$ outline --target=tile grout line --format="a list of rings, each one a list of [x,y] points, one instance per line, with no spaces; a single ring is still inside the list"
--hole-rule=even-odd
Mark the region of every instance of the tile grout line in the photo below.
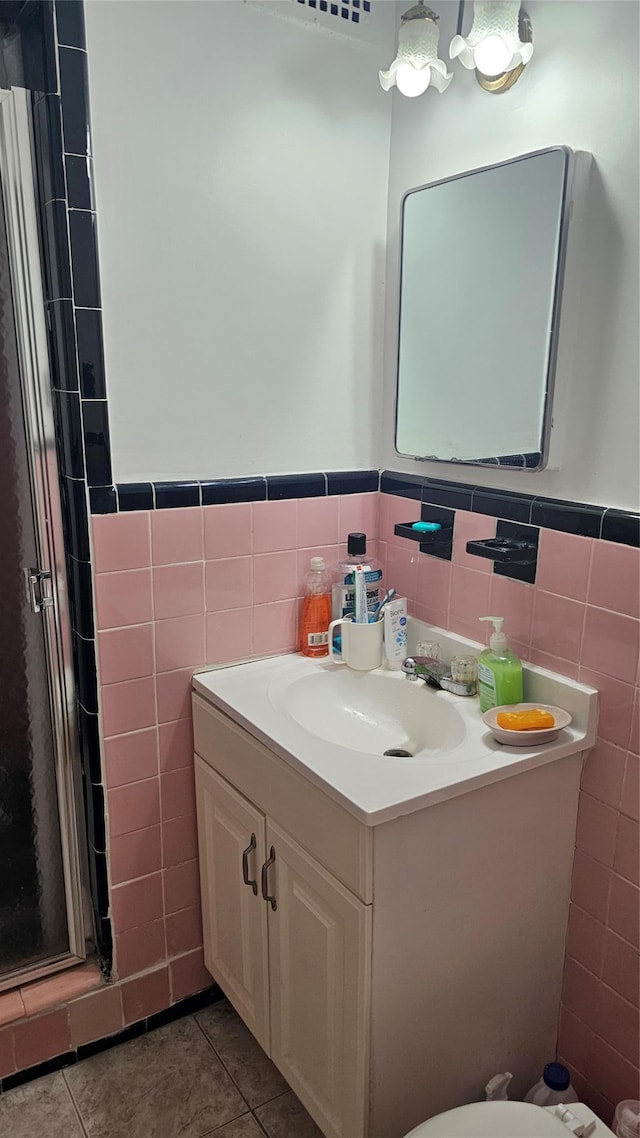
[[[71,1088],[66,1078],[66,1070],[71,1068],[61,1069],[62,1080],[71,1101],[72,1107],[78,1119],[80,1125],[81,1131],[85,1138],[89,1138],[88,1132],[86,1128],[78,1105],[77,1104]]]
[[[247,1101],[236,1080],[220,1055],[203,1027],[199,1022],[197,1018],[198,1013],[194,1013],[192,1018],[201,1032],[217,1059],[237,1090],[246,1106],[249,1113],[253,1113],[250,1105]]]

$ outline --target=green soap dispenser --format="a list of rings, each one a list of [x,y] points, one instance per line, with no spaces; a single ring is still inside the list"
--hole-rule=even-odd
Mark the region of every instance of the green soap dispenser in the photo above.
[[[482,621],[493,621],[495,632],[490,637],[489,646],[482,651],[478,658],[478,681],[480,709],[483,713],[493,707],[523,702],[522,666],[520,659],[510,650],[507,639],[502,630],[505,618],[488,616],[478,618]]]

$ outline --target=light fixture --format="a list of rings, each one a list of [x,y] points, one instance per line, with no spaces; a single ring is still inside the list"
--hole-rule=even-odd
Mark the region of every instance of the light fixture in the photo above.
[[[417,4],[402,15],[398,41],[398,49],[396,57],[388,70],[379,72],[380,83],[384,90],[388,90],[395,85],[401,93],[408,97],[414,97],[422,94],[431,86],[441,93],[446,90],[453,76],[448,72],[446,63],[438,58],[438,48],[439,32],[437,26],[438,16],[420,0]]]
[[[473,24],[468,36],[456,35],[451,42],[449,53],[451,59],[458,58],[465,68],[475,71],[478,82],[486,90],[496,93],[507,90],[516,82],[533,53],[531,26],[528,16],[522,9],[519,0],[475,0]]]

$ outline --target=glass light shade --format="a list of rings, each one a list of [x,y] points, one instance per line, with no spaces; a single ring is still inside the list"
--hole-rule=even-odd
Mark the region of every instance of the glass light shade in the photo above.
[[[481,74],[491,77],[511,71],[517,67],[528,63],[533,53],[533,44],[520,41],[519,28],[520,0],[475,0],[473,25],[467,38],[456,34],[451,43],[449,53],[451,59],[458,58],[467,69],[477,69]]]
[[[438,58],[438,49],[439,31],[434,20],[422,17],[404,20],[399,31],[397,55],[387,71],[379,71],[380,83],[384,90],[389,90],[395,85],[401,93],[409,97],[414,97],[421,94],[430,86],[442,93],[448,86],[453,76],[447,69],[446,63]]]

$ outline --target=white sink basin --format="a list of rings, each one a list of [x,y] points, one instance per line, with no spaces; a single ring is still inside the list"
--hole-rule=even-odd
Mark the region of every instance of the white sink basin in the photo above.
[[[287,683],[276,682],[269,686],[268,695],[274,706],[311,734],[330,743],[375,757],[384,756],[386,751],[406,751],[406,756],[390,755],[389,761],[433,758],[460,746],[466,734],[465,723],[455,705],[437,700],[422,681],[409,682],[403,677],[377,673],[360,673],[337,665],[324,665],[323,669]]]

